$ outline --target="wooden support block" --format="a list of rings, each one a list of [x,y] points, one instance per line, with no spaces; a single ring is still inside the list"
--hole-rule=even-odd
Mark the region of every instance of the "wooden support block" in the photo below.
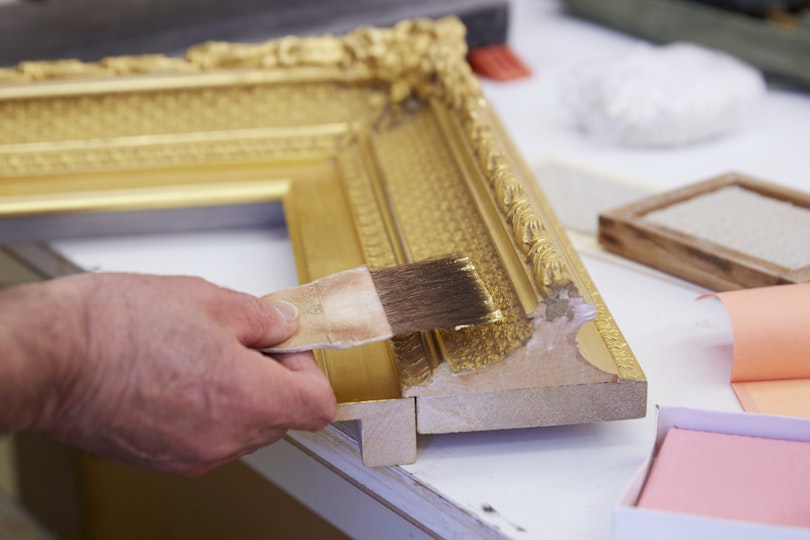
[[[360,440],[363,464],[370,467],[378,467],[412,463],[416,461],[416,420],[415,401],[412,397],[402,399],[371,401],[339,404],[337,420],[360,420]]]

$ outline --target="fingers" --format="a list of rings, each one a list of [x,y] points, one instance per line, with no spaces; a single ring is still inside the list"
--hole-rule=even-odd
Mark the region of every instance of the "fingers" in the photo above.
[[[177,277],[171,279],[180,280],[195,294],[199,295],[199,301],[208,308],[208,312],[214,317],[217,323],[230,329],[239,342],[248,347],[257,349],[271,347],[291,337],[298,330],[298,308],[289,302],[281,301],[265,302],[254,296],[220,287],[198,278]]]
[[[262,358],[268,364],[265,373],[269,379],[260,384],[263,388],[255,390],[266,396],[266,406],[268,411],[273,411],[276,421],[290,429],[300,429],[314,431],[321,429],[333,421],[336,414],[336,397],[328,379],[318,366],[311,351]],[[275,387],[275,392],[270,390]]]
[[[337,410],[336,396],[329,380],[316,363],[313,354],[309,351],[305,352],[282,355],[279,363],[289,371],[291,379],[295,380],[297,384],[292,387],[294,391],[294,399],[299,401],[300,407],[294,410],[288,427],[292,429],[320,430],[334,420]]]
[[[272,357],[280,364],[292,371],[301,372],[317,373],[318,375],[323,376],[322,372],[318,366],[313,354],[311,351],[305,351],[301,352],[284,354],[274,354]]]
[[[239,342],[248,347],[257,349],[271,347],[291,337],[298,330],[298,308],[285,301],[264,302],[258,298],[247,294],[222,288],[205,283],[211,287],[206,292],[206,304],[218,323],[230,329]]]
[[[336,412],[336,399],[330,383],[318,366],[311,352],[303,352],[268,358],[253,351],[243,351],[251,353],[251,358],[260,362],[251,368],[250,390],[244,390],[256,396],[263,396],[266,425],[294,429],[317,430],[326,426],[334,419]],[[224,317],[232,331],[242,345],[256,349],[270,347],[287,339],[298,329],[298,311],[296,307],[284,301],[265,302],[255,297],[231,291],[225,291],[232,295],[230,300],[236,304],[228,306],[230,318]],[[253,362],[240,355],[244,362]]]

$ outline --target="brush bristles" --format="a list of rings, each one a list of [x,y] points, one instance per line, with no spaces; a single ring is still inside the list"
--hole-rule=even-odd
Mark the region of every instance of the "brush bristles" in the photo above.
[[[502,317],[471,262],[465,257],[447,257],[428,260],[370,272],[394,335],[432,329],[447,329],[499,321]]]

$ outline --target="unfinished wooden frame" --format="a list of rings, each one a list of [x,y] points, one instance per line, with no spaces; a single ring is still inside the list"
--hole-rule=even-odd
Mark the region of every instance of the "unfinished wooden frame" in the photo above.
[[[641,417],[646,411],[646,381],[640,367],[531,176],[505,134],[465,60],[464,28],[456,19],[405,21],[389,29],[362,28],[343,37],[288,38],[255,45],[209,43],[190,49],[183,59],[158,56],[110,58],[91,64],[70,61],[23,64],[0,72],[0,215],[18,224],[68,215],[98,218],[115,212],[246,204],[281,200],[301,282],[362,264],[378,268],[450,253],[469,255],[506,319],[499,323],[453,331],[426,332],[343,351],[319,352],[317,357],[339,397],[339,420],[360,420],[364,464],[375,466],[407,463],[416,460],[416,434],[554,425]]]
[[[729,174],[649,197],[601,214],[599,220],[599,242],[606,249],[715,290],[727,290],[810,281],[810,195],[736,173]]]

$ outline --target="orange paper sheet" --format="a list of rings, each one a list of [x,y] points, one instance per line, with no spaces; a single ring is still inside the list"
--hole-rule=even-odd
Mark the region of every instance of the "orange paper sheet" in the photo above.
[[[810,418],[810,283],[804,283],[724,292],[705,296],[715,296],[722,301],[730,317],[734,342],[734,355],[731,383],[745,411]]]

